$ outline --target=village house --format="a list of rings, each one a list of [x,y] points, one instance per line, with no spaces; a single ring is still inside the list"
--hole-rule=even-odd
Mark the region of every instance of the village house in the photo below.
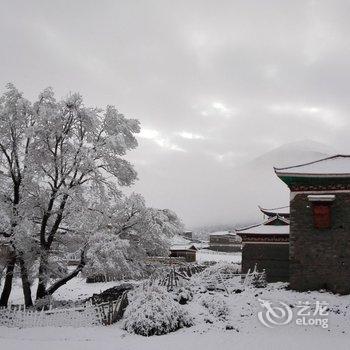
[[[194,239],[193,238],[193,232],[188,230],[184,231],[180,234],[183,238],[190,240]]]
[[[194,245],[190,244],[186,245],[174,245],[170,247],[170,257],[179,258],[183,258],[187,262],[195,262],[196,260],[196,255],[197,249]]]
[[[338,155],[313,162],[284,168],[275,168],[276,175],[290,188],[290,245],[289,249],[290,269],[290,288],[301,291],[323,289],[327,289],[337,293],[346,294],[350,293],[350,156],[342,155]]]
[[[235,233],[228,231],[217,231],[219,232],[214,232],[209,235],[209,249],[211,250],[225,252],[236,252],[241,250],[241,238]]]
[[[242,273],[246,273],[250,270],[252,271],[256,266],[259,271],[265,270],[268,282],[283,281],[288,281],[289,277],[289,220],[275,211],[273,216],[267,215],[270,217],[261,224],[254,225],[236,230],[236,232],[242,239]]]

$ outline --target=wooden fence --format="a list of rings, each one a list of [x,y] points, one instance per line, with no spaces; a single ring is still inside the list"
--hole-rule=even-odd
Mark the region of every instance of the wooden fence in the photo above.
[[[81,327],[101,325],[109,325],[116,322],[122,317],[124,310],[127,305],[127,295],[125,291],[117,300],[96,305],[89,303],[77,307],[67,308],[61,308],[46,310],[27,309],[23,306],[11,306],[7,308],[0,308],[0,326],[24,328],[41,327],[69,327]]]
[[[158,278],[160,277],[151,278],[151,280],[156,281],[158,285],[166,287],[168,291],[173,291],[177,287],[181,286],[181,281],[188,281],[193,275],[202,271],[206,268],[205,266],[193,265],[189,265],[185,267],[176,267],[174,266],[167,271],[164,277]]]

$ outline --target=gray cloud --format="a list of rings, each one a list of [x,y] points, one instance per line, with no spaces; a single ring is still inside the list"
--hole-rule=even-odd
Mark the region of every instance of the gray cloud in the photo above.
[[[82,1],[4,1],[0,1],[0,74],[2,85],[11,80],[32,100],[46,86],[53,86],[59,97],[78,90],[89,105],[115,104],[125,115],[140,119],[144,129],[139,138],[141,147],[130,156],[139,172],[140,181],[134,188],[145,194],[150,205],[175,209],[189,226],[211,223],[230,223],[253,219],[256,204],[285,204],[279,202],[288,200],[287,192],[272,175],[270,191],[263,191],[262,179],[252,173],[240,178],[236,175],[244,164],[257,156],[283,144],[303,139],[312,139],[326,143],[344,152],[349,148],[350,72],[349,1],[163,1]]]

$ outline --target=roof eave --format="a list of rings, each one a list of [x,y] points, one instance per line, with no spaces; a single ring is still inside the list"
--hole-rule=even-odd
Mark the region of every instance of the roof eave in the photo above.
[[[281,178],[282,177],[289,177],[308,178],[312,177],[321,178],[350,178],[350,173],[343,173],[339,174],[335,173],[309,173],[296,173],[276,171],[276,170],[274,167],[276,175]]]
[[[310,165],[324,161],[337,158],[350,158],[350,155],[338,154],[336,155],[335,155],[327,157],[313,161],[304,163],[297,165],[285,167],[277,168],[279,167],[274,167],[275,172],[278,171],[284,170],[291,169],[299,168],[308,165]]]

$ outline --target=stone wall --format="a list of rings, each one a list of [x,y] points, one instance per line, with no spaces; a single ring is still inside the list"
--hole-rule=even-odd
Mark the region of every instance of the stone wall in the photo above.
[[[310,290],[327,289],[334,292],[344,294],[350,293],[350,193],[334,193],[331,192],[327,194],[335,194],[335,200],[331,205],[331,229],[317,229],[314,227],[312,203],[308,201],[307,195],[312,193],[304,193],[296,194],[290,203],[291,216],[290,235],[290,288],[301,291]]]
[[[289,244],[283,243],[280,244],[276,243],[244,243],[242,251],[242,273],[246,273],[249,269],[253,270],[256,264],[259,271],[265,270],[268,282],[285,281],[289,281]]]

